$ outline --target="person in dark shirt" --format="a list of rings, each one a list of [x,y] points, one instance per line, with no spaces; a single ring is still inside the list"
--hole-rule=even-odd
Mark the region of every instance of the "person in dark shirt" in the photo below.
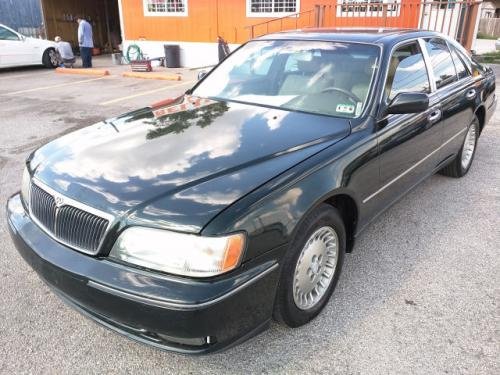
[[[227,42],[220,36],[217,37],[218,45],[218,50],[219,62],[225,59],[230,53],[230,51]]]

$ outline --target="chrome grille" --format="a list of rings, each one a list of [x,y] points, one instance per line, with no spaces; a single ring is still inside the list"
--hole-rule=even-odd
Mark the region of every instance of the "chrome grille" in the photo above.
[[[50,192],[34,183],[31,183],[30,196],[30,214],[41,226],[45,231],[57,240],[80,251],[92,254],[96,254],[98,252],[107,230],[110,220],[79,208],[71,203],[63,203],[58,205],[56,201],[61,200],[67,201],[68,199]]]
[[[56,206],[54,197],[36,185],[32,184],[31,188],[30,197],[30,206],[32,215],[48,230],[51,232],[54,232],[55,224],[55,218]]]

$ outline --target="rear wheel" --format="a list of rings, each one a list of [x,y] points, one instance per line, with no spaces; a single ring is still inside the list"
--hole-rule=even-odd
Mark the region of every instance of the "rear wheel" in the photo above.
[[[274,318],[291,327],[298,327],[308,322],[318,315],[327,303],[337,283],[344,258],[346,239],[344,223],[340,215],[336,209],[326,204],[322,204],[307,216],[298,230],[294,240],[284,258],[275,306]]]
[[[47,68],[55,68],[58,66],[58,62],[57,55],[55,49],[51,48],[47,48],[49,49],[45,50],[43,55],[42,60],[43,65]]]
[[[473,159],[475,154],[478,136],[479,134],[479,122],[477,117],[473,117],[475,118],[469,126],[462,146],[459,152],[453,161],[439,172],[444,175],[457,178],[465,175],[471,167]]]

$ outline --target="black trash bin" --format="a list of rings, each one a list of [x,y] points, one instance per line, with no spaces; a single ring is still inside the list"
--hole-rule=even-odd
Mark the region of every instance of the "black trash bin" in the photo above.
[[[166,66],[169,68],[180,68],[180,49],[179,45],[169,45],[165,44],[164,47],[165,56],[166,62]]]

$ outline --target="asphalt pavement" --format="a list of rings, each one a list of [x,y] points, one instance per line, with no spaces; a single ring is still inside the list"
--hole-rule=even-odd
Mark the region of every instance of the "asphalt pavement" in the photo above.
[[[8,234],[5,214],[0,212],[0,373],[183,373],[246,374],[250,373],[407,374],[500,374],[500,111],[500,107],[481,136],[473,165],[467,176],[460,180],[434,175],[384,213],[362,233],[352,253],[346,256],[343,272],[334,295],[322,314],[308,325],[293,330],[273,323],[270,329],[247,342],[220,354],[197,357],[189,357],[161,351],[133,342],[94,323],[70,308],[54,295],[17,253]],[[19,190],[23,160],[36,147],[64,133],[155,101],[180,94],[194,82],[188,72],[182,82],[146,81],[111,76],[92,81],[92,77],[63,77],[43,69],[22,69],[0,72],[0,202],[5,203],[9,196]],[[500,78],[500,67],[495,68]]]

